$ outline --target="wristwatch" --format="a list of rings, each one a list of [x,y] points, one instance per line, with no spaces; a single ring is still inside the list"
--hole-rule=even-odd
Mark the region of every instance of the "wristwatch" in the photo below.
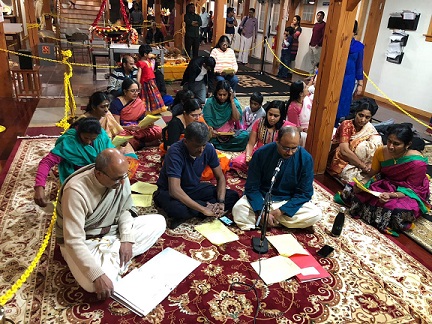
[[[223,203],[224,205],[225,201],[226,200],[223,200],[217,199],[218,204],[219,203]]]

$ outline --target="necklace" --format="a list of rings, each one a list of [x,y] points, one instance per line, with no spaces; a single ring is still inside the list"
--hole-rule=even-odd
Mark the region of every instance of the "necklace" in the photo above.
[[[398,160],[406,155],[407,151],[407,150],[399,157],[393,157],[394,165],[396,164]]]

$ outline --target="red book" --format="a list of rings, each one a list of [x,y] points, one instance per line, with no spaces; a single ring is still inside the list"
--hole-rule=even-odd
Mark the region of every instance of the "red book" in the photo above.
[[[311,254],[305,255],[296,254],[291,256],[290,259],[301,269],[301,273],[295,276],[301,283],[320,279],[330,277],[330,275],[318,262]]]

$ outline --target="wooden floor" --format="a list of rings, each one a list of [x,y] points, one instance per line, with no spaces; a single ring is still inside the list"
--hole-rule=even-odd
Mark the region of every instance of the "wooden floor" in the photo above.
[[[2,171],[10,155],[17,140],[17,137],[26,135],[27,129],[36,108],[41,106],[46,107],[52,106],[54,101],[58,101],[57,105],[62,102],[61,97],[63,93],[62,87],[63,71],[56,71],[56,73],[49,73],[49,79],[42,78],[42,82],[47,82],[42,85],[46,92],[41,100],[32,99],[23,101],[18,101],[7,98],[0,98],[0,124],[6,127],[6,131],[0,134],[0,172]],[[388,237],[414,257],[431,270],[432,270],[432,261],[431,254],[409,238],[402,233],[399,238]],[[91,80],[93,80],[92,71],[89,69],[73,75],[80,80],[76,82],[78,88],[77,95],[82,98],[87,97],[95,90],[102,90],[106,85],[107,81],[103,80],[96,81],[90,86]],[[380,120],[384,120],[392,118],[397,122],[411,121],[407,118],[386,105],[380,105],[379,114]],[[315,176],[318,181],[333,193],[341,189],[341,185],[327,174]],[[414,122],[415,128],[421,127],[418,123]],[[259,69],[261,66],[250,66]],[[170,84],[166,86],[170,89]]]

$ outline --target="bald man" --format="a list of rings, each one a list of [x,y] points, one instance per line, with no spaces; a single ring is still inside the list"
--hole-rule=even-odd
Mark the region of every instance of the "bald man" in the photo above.
[[[296,127],[283,127],[279,130],[277,142],[270,143],[262,147],[255,152],[249,165],[244,195],[235,205],[232,212],[234,220],[241,230],[255,229],[257,220],[262,211],[266,194],[269,190],[274,172],[279,162],[281,163],[279,172],[276,177],[272,192],[272,200],[267,224],[268,228],[281,225],[290,228],[308,228],[320,220],[322,216],[321,210],[310,201],[313,194],[313,161],[311,156],[300,144],[300,135]]]
[[[98,299],[105,299],[111,296],[113,292],[113,284],[126,269],[132,258],[143,253],[151,247],[165,231],[166,223],[163,216],[156,214],[137,216],[133,210],[130,185],[128,177],[128,163],[124,155],[116,149],[106,149],[97,156],[95,163],[80,169],[67,178],[60,189],[56,210],[57,214],[56,237],[62,254],[78,284],[88,292],[96,292]]]

